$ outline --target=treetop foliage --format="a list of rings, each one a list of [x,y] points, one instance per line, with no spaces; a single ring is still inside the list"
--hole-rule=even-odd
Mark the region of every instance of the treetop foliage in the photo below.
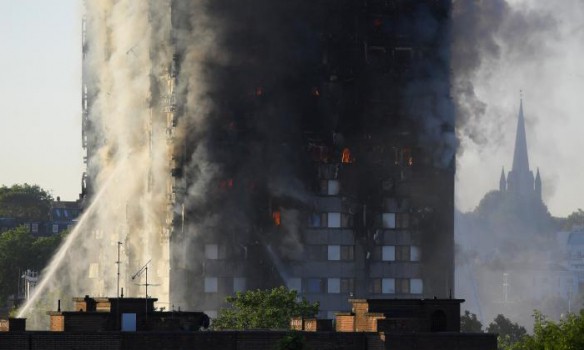
[[[470,333],[483,333],[483,326],[481,322],[477,318],[476,314],[472,313],[467,310],[466,309],[464,315],[462,315],[460,319],[461,323],[461,332]]]
[[[581,310],[579,314],[570,314],[565,318],[556,323],[547,319],[544,315],[535,310],[534,335],[524,335],[519,341],[505,349],[512,350],[573,350],[584,349],[584,310]]]
[[[47,220],[49,217],[50,206],[53,199],[51,195],[37,185],[30,185],[26,183],[22,185],[17,184],[10,187],[4,186],[0,187],[0,217],[5,217],[21,219],[40,220]]]
[[[568,230],[572,230],[578,227],[584,227],[584,211],[580,208],[572,213],[566,218],[564,222],[563,229]]]
[[[305,298],[300,298],[296,290],[289,290],[285,287],[281,286],[276,288],[265,290],[251,290],[244,292],[237,292],[235,296],[230,296],[226,298],[226,302],[232,305],[231,307],[220,310],[218,317],[213,322],[213,328],[218,330],[231,329],[237,330],[256,329],[288,329],[292,317],[313,317],[319,312],[319,303],[309,303]]]
[[[47,237],[33,237],[26,226],[22,226],[17,228],[0,233],[0,305],[9,295],[17,293],[18,282],[21,277],[20,275],[27,269],[35,270],[40,272],[46,265],[59,245],[66,233],[64,232],[60,234]]]
[[[486,330],[489,333],[493,333],[498,334],[498,341],[499,349],[507,349],[514,344],[521,340],[527,333],[526,329],[518,324],[513,322],[501,314],[499,313],[492,323],[490,323]]]

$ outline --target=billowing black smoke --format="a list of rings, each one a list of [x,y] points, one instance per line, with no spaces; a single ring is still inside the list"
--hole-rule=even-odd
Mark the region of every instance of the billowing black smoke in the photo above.
[[[426,173],[412,202],[422,219],[432,217],[442,223],[440,233],[426,239],[428,260],[440,261],[435,268],[445,270],[449,281],[440,282],[442,296],[452,281],[452,172],[457,143],[454,134],[454,114],[450,93],[449,1],[390,2],[378,1],[334,0],[279,2],[270,0],[238,1],[174,1],[172,15],[177,87],[176,123],[182,131],[174,152],[177,163],[178,192],[182,191],[184,206],[178,206],[172,255],[178,270],[172,283],[176,300],[191,300],[200,289],[205,270],[205,243],[215,243],[225,247],[224,257],[248,260],[244,274],[258,276],[247,288],[263,287],[284,282],[282,270],[276,272],[266,247],[274,246],[278,256],[285,260],[302,260],[303,244],[300,231],[307,223],[307,213],[316,210],[313,195],[319,191],[319,164],[338,164],[346,156],[349,163],[359,164],[359,170],[335,166],[342,173],[342,188],[352,199],[351,214],[357,234],[365,243],[374,233],[374,221],[365,217],[382,211],[383,196],[379,192],[382,183],[397,183],[408,175],[390,175],[398,161],[407,163],[411,169],[435,169],[432,173],[445,173],[441,181]],[[445,212],[428,208],[440,206],[440,199]],[[391,8],[395,16],[382,15]],[[434,187],[441,190],[428,197]],[[187,287],[178,292],[178,284]]]

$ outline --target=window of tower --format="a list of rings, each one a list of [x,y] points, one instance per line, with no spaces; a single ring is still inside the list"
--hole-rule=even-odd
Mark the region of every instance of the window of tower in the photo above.
[[[236,292],[242,292],[246,290],[246,278],[242,277],[234,277],[233,282],[233,291]]]
[[[300,291],[298,292],[302,291],[302,283],[300,278],[289,278],[287,281],[287,285],[288,289],[293,290]]]
[[[383,213],[382,216],[382,226],[383,228],[394,229],[396,228],[396,217],[395,213]]]
[[[413,294],[422,294],[423,292],[423,283],[422,279],[416,278],[412,278],[414,279],[410,279],[410,293]]]
[[[204,280],[204,292],[207,293],[216,293],[218,290],[218,278],[216,277],[205,277]]]
[[[327,288],[327,292],[330,294],[335,294],[340,293],[340,287],[341,281],[340,283],[340,278],[328,278]]]

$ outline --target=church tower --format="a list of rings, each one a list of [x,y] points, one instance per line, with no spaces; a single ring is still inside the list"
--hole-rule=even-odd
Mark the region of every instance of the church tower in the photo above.
[[[529,164],[527,148],[527,143],[525,127],[525,119],[523,109],[522,99],[521,98],[518,119],[512,168],[505,179],[504,170],[501,175],[500,182],[500,191],[507,191],[522,196],[534,196],[541,200],[541,192],[542,184],[538,168],[537,176],[535,179],[533,173],[529,168]]]

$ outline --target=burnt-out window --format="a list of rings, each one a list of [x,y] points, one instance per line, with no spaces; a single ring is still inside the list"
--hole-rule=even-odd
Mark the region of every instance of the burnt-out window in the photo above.
[[[375,294],[395,294],[396,290],[396,279],[392,278],[375,278],[370,280],[370,293]]]
[[[354,259],[354,246],[352,245],[342,245],[340,251],[340,257],[342,261],[353,261]]]
[[[327,227],[327,217],[326,213],[313,213],[309,215],[308,226],[311,228],[316,228]]]
[[[409,214],[407,213],[397,213],[396,216],[396,227],[399,229],[405,229],[409,228]]]
[[[395,249],[395,260],[398,261],[410,261],[410,246],[396,246]]]
[[[381,294],[382,290],[382,282],[380,278],[370,279],[370,287],[369,289],[371,294]]]
[[[395,292],[398,294],[409,294],[410,292],[410,279],[400,278],[399,279],[395,279]]]
[[[355,288],[354,287],[355,283],[353,278],[341,278],[340,281],[340,292],[343,293],[353,293]]]
[[[327,260],[328,256],[328,247],[325,245],[308,245],[304,247],[304,251],[305,259],[311,261],[323,261]]]
[[[325,289],[325,280],[321,278],[307,278],[303,284],[304,286],[304,292],[307,293],[322,293]]]
[[[345,213],[342,213],[341,218],[341,227],[346,228],[352,228],[354,224],[353,219],[353,215]]]

